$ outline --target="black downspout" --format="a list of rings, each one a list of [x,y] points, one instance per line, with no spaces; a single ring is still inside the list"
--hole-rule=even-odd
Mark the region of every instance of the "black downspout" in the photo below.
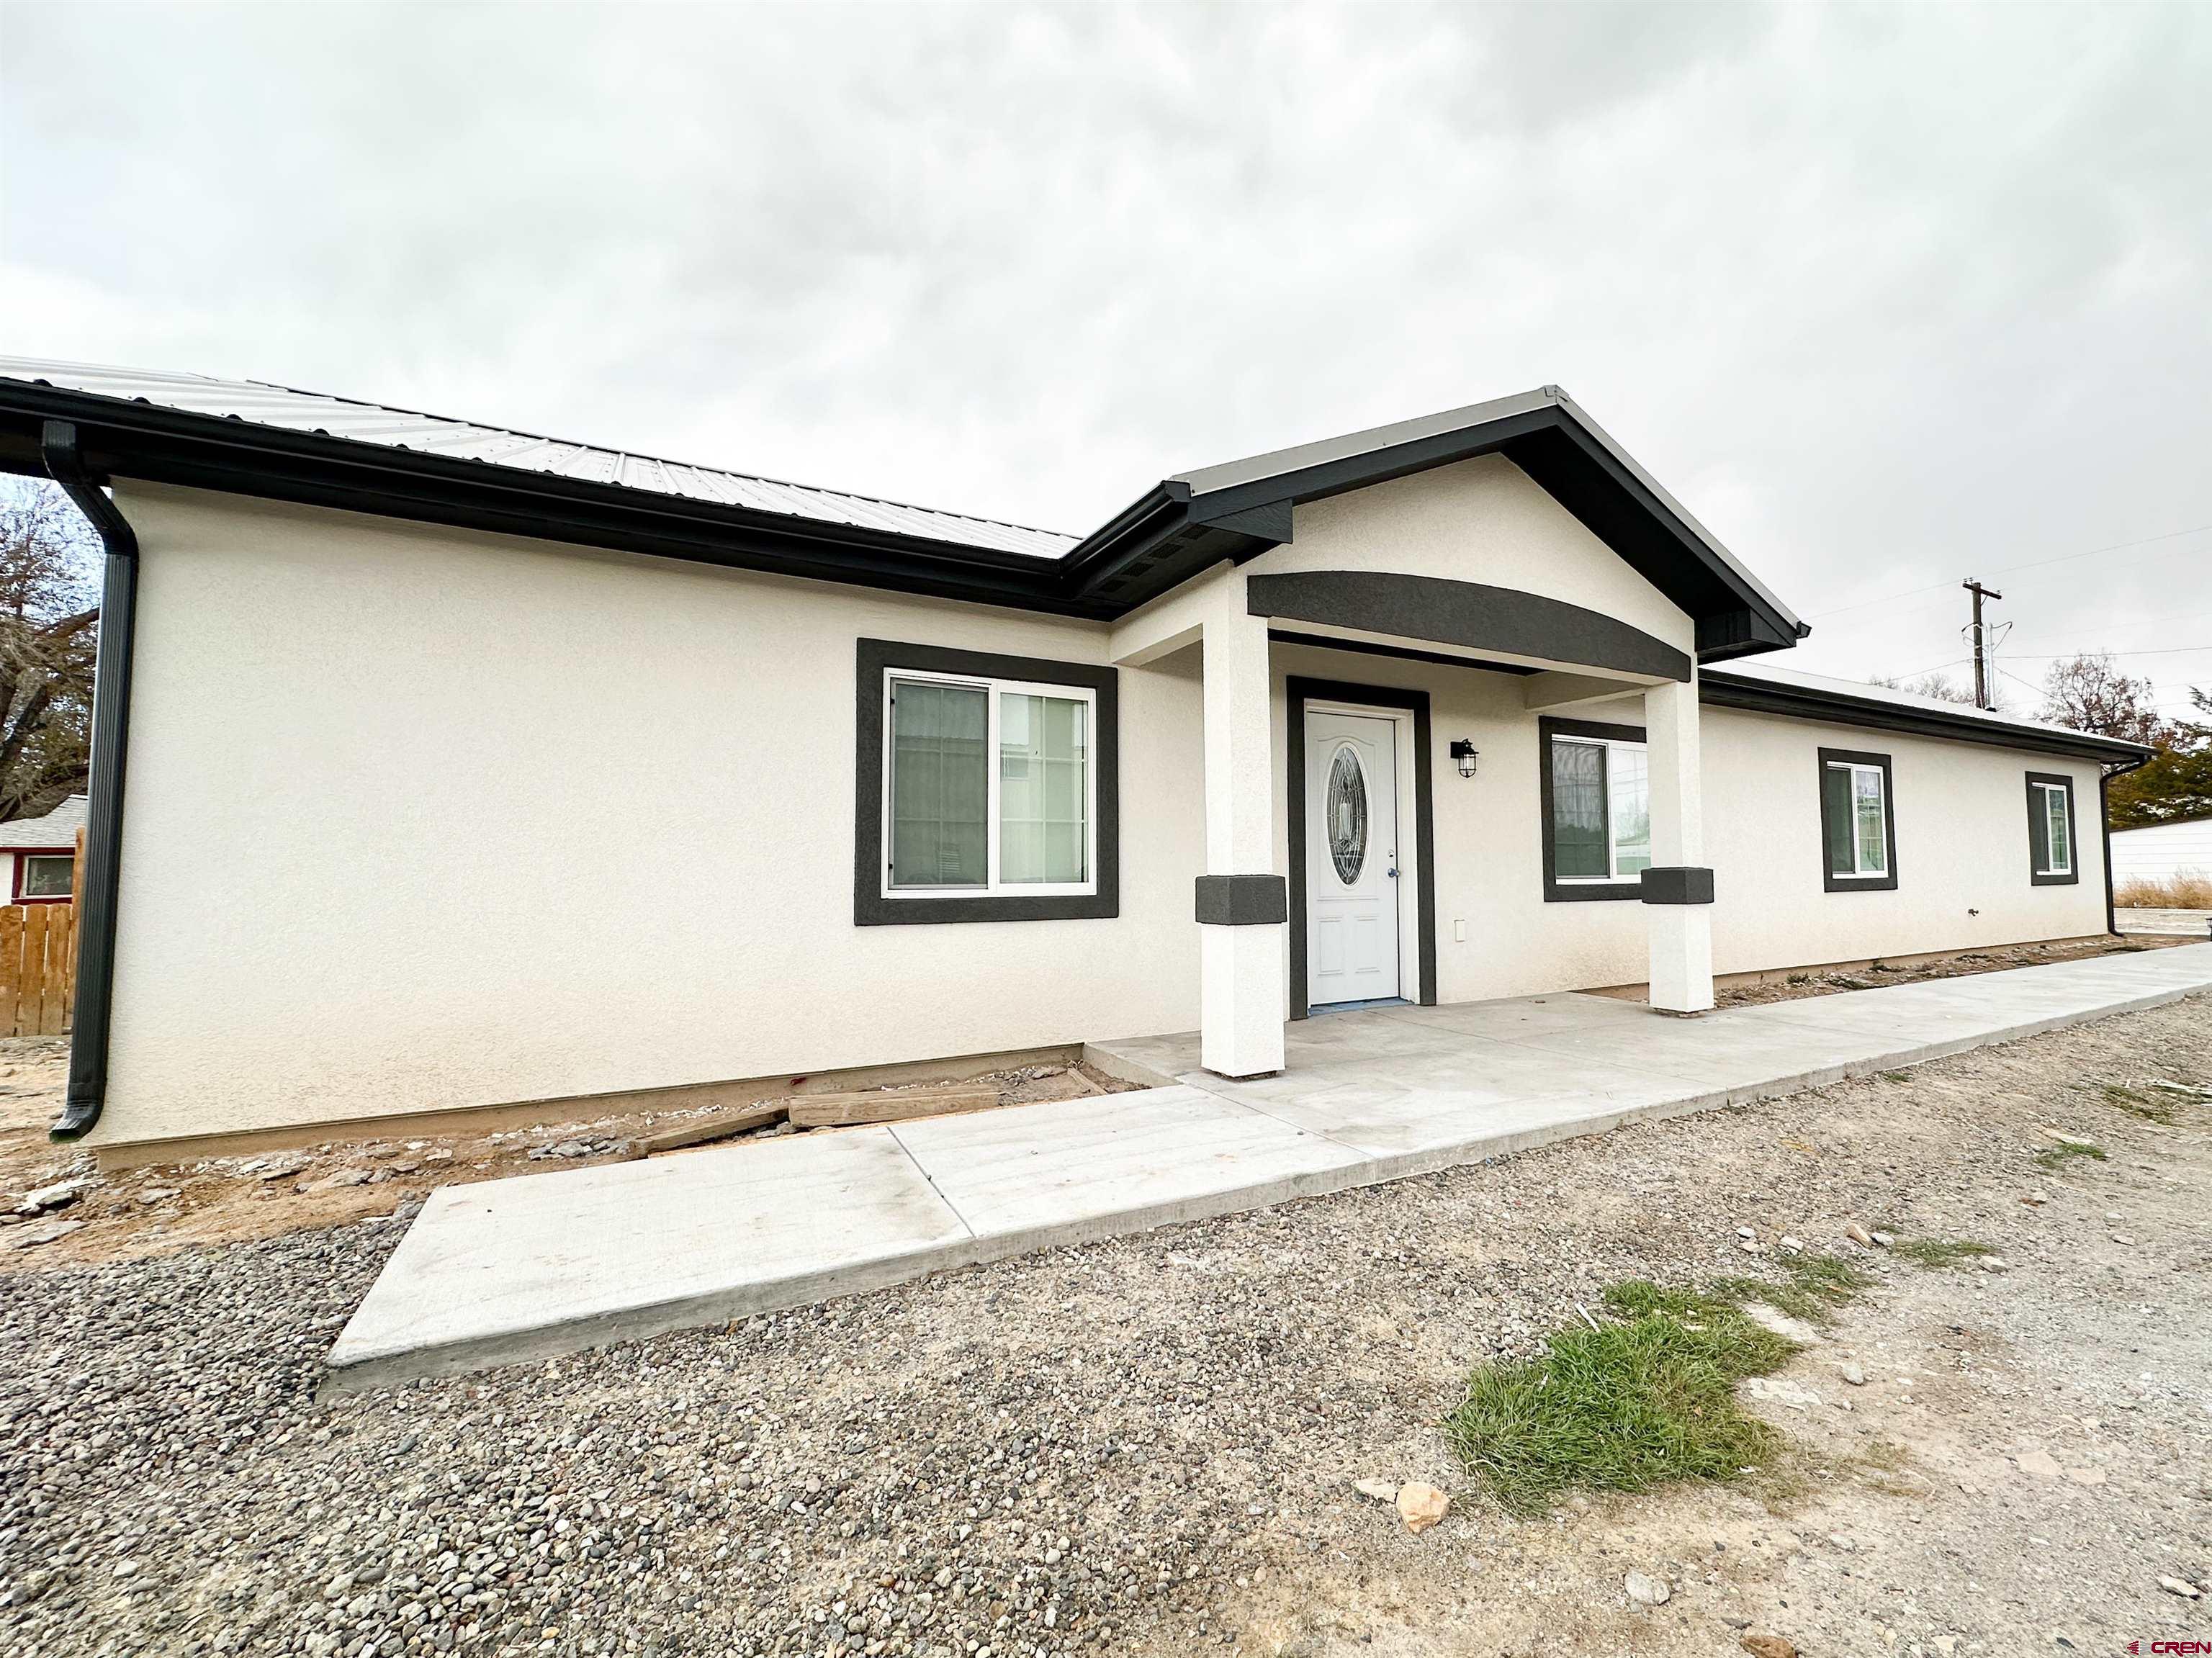
[[[2129,762],[2108,769],[2100,768],[2100,811],[2108,936],[2118,936],[2113,888],[2110,841],[2112,833],[2109,803],[2109,783],[2114,778],[2134,771],[2149,763],[2154,756],[2146,755]]]
[[[74,424],[49,419],[43,425],[42,453],[48,473],[97,530],[106,551],[95,668],[83,890],[78,896],[77,971],[69,1078],[64,1112],[49,1131],[52,1140],[77,1140],[99,1121],[106,1092],[116,942],[120,846],[139,549],[135,534],[112,501],[88,477],[84,468]]]

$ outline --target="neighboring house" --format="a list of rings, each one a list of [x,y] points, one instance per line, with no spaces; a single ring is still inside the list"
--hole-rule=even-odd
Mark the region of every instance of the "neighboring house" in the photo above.
[[[1066,536],[254,384],[0,360],[0,465],[57,476],[100,525],[111,554],[68,1133],[103,1146],[985,1054],[1197,1028],[1207,1067],[1243,1077],[1282,1067],[1284,1022],[1351,1001],[1447,1002],[1643,982],[1662,1012],[1709,1008],[1715,975],[2106,932],[2100,768],[2141,759],[2136,745],[1753,662],[1807,632],[1793,613],[1555,387],[1164,479],[1085,537]]]
[[[2124,888],[2131,881],[2165,883],[2186,874],[2212,879],[2212,816],[2116,831],[2111,836],[2112,870],[2115,885]]]
[[[0,823],[0,855],[9,859],[9,902],[17,904],[66,903],[71,901],[77,835],[87,820],[87,796],[73,793],[45,816]]]

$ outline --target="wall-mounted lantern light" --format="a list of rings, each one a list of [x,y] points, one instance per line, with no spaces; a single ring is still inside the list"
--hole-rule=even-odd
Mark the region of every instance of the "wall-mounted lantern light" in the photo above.
[[[1449,745],[1449,754],[1462,778],[1471,779],[1476,775],[1479,754],[1473,742],[1464,739],[1454,739]]]

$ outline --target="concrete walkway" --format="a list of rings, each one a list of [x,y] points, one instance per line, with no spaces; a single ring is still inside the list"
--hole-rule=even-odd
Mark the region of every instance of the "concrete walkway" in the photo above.
[[[1692,1021],[1660,1018],[1637,1004],[1574,993],[1440,1008],[1390,1006],[1320,1017],[1289,1027],[1288,1069],[1276,1077],[1236,1084],[1197,1071],[1194,1035],[1096,1044],[1089,1052],[1110,1071],[1164,1084],[1137,1092],[708,1149],[673,1157],[446,1187],[434,1192],[330,1354],[331,1386],[341,1389],[541,1357],[871,1290],[940,1270],[1480,1161],[1647,1117],[1732,1104],[1914,1063],[2212,988],[2212,943],[1729,1010]]]

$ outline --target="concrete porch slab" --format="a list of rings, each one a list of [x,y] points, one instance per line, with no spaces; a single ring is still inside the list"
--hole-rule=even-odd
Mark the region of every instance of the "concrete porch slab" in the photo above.
[[[977,1238],[1011,1239],[1022,1248],[1072,1242],[1253,1206],[1252,1193],[1272,1191],[1268,1203],[1338,1188],[1331,1173],[1364,1162],[1358,1154],[1328,1139],[1195,1089],[1177,1086],[1103,1099],[1080,1099],[899,1124],[896,1133],[961,1219]]]
[[[915,1260],[953,1252],[971,1241],[969,1231],[887,1128],[872,1127],[750,1145],[744,1158],[667,1157],[444,1187],[434,1191],[328,1357],[332,1375],[362,1384],[479,1368],[732,1318],[908,1276]]]
[[[538,1357],[877,1288],[927,1272],[1480,1161],[1643,1118],[1675,1114],[1887,1069],[2212,989],[2212,944],[1727,1010],[1695,1021],[1665,1020],[1616,999],[1566,994],[1455,1008],[1376,1007],[1297,1022],[1287,1029],[1288,1069],[1279,1076],[1236,1083],[1198,1071],[1195,1033],[1093,1046],[1115,1068],[1181,1081],[1144,1091],[698,1151],[660,1159],[444,1188],[433,1195],[329,1356],[331,1388],[351,1388]]]

